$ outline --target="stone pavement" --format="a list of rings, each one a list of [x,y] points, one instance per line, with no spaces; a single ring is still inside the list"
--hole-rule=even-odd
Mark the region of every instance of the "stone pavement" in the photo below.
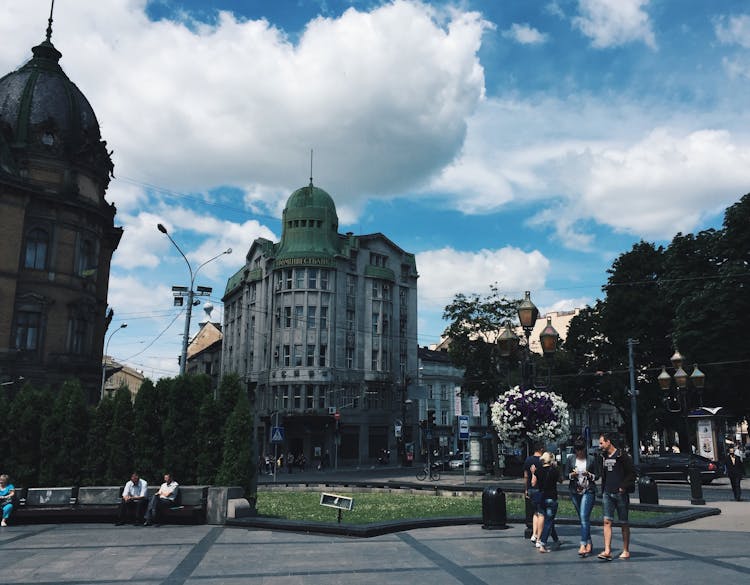
[[[436,585],[522,583],[621,585],[656,583],[686,585],[716,582],[750,583],[750,551],[747,534],[750,529],[750,502],[709,502],[723,510],[721,515],[665,529],[633,529],[632,559],[607,562],[577,557],[578,533],[576,526],[560,526],[561,549],[541,555],[523,537],[524,525],[514,523],[506,530],[484,530],[478,525],[414,529],[365,539],[245,528],[212,526],[115,527],[105,524],[18,525],[0,529],[0,582],[4,585],[29,584],[127,585],[174,585],[257,584],[354,585],[403,583]],[[592,528],[596,550],[601,546],[601,527]],[[613,547],[617,554],[621,541],[617,528]]]

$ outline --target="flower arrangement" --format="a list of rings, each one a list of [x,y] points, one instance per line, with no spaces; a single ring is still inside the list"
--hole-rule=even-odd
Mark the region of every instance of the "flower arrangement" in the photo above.
[[[517,444],[526,439],[545,443],[554,442],[560,438],[569,434],[569,413],[567,404],[558,394],[532,389],[522,390],[517,386],[499,396],[497,400],[491,405],[491,419],[494,427],[502,441],[509,444]]]

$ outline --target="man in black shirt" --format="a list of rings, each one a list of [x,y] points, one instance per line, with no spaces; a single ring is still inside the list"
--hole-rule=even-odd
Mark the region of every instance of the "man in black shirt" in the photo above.
[[[613,558],[611,553],[612,525],[616,509],[618,518],[622,525],[623,549],[618,558],[629,559],[630,528],[628,524],[629,494],[634,491],[635,483],[635,470],[630,456],[617,448],[613,442],[614,436],[608,433],[603,433],[599,439],[599,443],[602,455],[602,495],[604,550],[598,555],[599,559],[609,561]]]

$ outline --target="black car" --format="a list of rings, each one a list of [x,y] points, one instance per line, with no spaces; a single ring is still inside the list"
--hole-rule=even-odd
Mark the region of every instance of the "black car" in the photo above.
[[[689,466],[692,460],[696,468],[700,471],[702,484],[708,484],[715,479],[723,476],[723,467],[720,463],[698,455],[675,453],[660,453],[652,455],[642,455],[636,469],[638,476],[648,476],[656,480],[682,480],[689,481],[688,476]]]

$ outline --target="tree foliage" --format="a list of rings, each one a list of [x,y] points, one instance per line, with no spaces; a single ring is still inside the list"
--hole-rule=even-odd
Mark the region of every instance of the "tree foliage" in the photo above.
[[[241,392],[224,430],[224,445],[222,461],[217,477],[217,484],[222,485],[238,485],[244,487],[246,495],[250,497],[254,495],[256,487],[256,475],[257,469],[254,442],[254,415],[251,410],[249,401],[245,392]]]

